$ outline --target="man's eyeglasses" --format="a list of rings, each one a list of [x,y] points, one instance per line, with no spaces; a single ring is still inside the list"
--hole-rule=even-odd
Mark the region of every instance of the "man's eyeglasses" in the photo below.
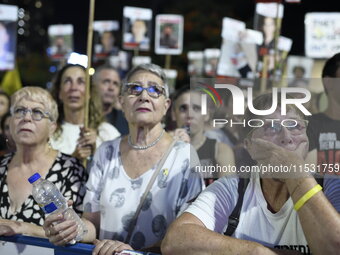
[[[125,85],[125,91],[130,95],[138,96],[144,91],[142,90],[146,90],[149,96],[153,98],[157,98],[160,96],[165,94],[165,90],[163,87],[155,85],[152,85],[148,87],[143,87],[139,84],[135,83],[128,83],[126,84]]]
[[[281,133],[282,129],[282,128],[286,128],[292,135],[299,135],[305,133],[308,125],[308,121],[306,120],[297,120],[294,119],[290,120],[281,121],[273,120],[267,120],[265,121],[263,126],[254,128],[249,132],[248,137],[253,131],[257,129],[261,129],[263,132],[265,136],[273,136]]]
[[[17,107],[19,108],[15,108],[12,112],[12,116],[13,116],[18,119],[24,118],[26,115],[28,111],[34,121],[39,121],[43,119],[44,118],[49,118],[50,120],[50,115],[48,112],[44,112],[41,110],[36,108],[32,109],[27,108],[23,107]]]

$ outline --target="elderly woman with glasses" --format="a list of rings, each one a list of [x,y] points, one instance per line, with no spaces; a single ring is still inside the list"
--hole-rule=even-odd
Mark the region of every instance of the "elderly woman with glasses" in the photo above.
[[[247,125],[244,129],[244,134],[248,134],[245,140],[246,148],[257,165],[250,167],[240,166],[240,177],[223,177],[209,186],[170,227],[162,244],[162,254],[169,254],[280,254],[338,254],[340,246],[340,179],[325,176],[321,187],[312,174],[314,165],[306,163],[304,159],[308,151],[308,138],[306,134],[306,122],[302,113],[297,107],[288,104],[286,116],[281,114],[281,106],[272,114],[265,116],[256,115],[247,110],[245,116],[245,123],[251,123],[252,127]],[[271,108],[272,104],[271,94],[265,94],[255,99],[253,103],[254,108],[262,110]],[[242,173],[252,171],[247,182]],[[222,234],[227,230],[228,236]]]
[[[38,204],[34,202],[32,195],[32,186],[27,179],[37,172],[44,178],[54,183],[66,198],[74,201],[74,208],[80,214],[82,210],[82,201],[85,194],[85,184],[87,177],[85,170],[78,160],[55,150],[49,145],[49,140],[56,128],[56,121],[58,114],[56,103],[47,91],[38,87],[24,87],[15,93],[11,99],[11,103],[10,132],[16,146],[16,152],[4,155],[0,159],[0,235],[24,234],[44,237],[45,233],[42,228],[44,221],[44,215]]]
[[[123,111],[129,124],[129,134],[125,137],[104,143],[97,151],[94,157],[87,188],[84,205],[85,205],[83,217],[88,225],[89,233],[84,237],[84,241],[92,242],[97,238],[101,239],[94,250],[95,254],[110,254],[114,251],[120,251],[125,248],[141,249],[153,245],[162,240],[169,225],[190,200],[196,197],[201,191],[203,184],[202,177],[193,169],[199,162],[196,152],[189,144],[182,141],[174,141],[171,135],[164,131],[163,126],[161,122],[169,107],[168,88],[164,72],[159,66],[152,64],[144,64],[136,67],[127,74],[126,81],[123,85],[120,99]],[[43,226],[50,235],[50,241],[57,245],[63,245],[73,239],[76,233],[75,222],[67,221],[53,226],[54,222],[61,219],[50,215]]]

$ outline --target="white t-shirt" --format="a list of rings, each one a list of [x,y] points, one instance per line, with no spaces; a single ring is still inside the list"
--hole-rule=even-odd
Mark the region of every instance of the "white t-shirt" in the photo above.
[[[131,179],[125,171],[121,160],[119,146],[122,139],[119,138],[113,141],[104,142],[97,150],[93,159],[89,179],[87,183],[87,191],[84,200],[84,208],[85,212],[96,212],[100,211],[100,239],[107,239],[125,241],[130,220],[132,219],[139,204],[140,199],[146,188],[157,166],[157,165],[147,171],[139,177],[135,179]],[[147,197],[140,213],[129,244],[135,249],[138,249],[152,245],[160,240],[162,240],[169,225],[176,217],[179,211],[183,210],[187,206],[187,202],[196,197],[201,191],[203,187],[203,181],[199,173],[194,171],[195,167],[199,162],[197,154],[194,148],[188,144],[181,141],[177,141],[167,158]]]
[[[80,134],[80,129],[83,125],[77,125],[66,122],[62,123],[62,133],[57,139],[53,137],[50,141],[53,148],[62,152],[63,153],[71,155],[75,151],[76,147]],[[101,144],[101,143],[105,141],[112,140],[120,136],[119,131],[115,127],[110,124],[106,122],[102,122],[98,128],[98,133],[96,141],[96,147],[98,148]]]
[[[258,174],[253,174],[245,192],[238,225],[232,237],[240,239],[254,241],[262,244],[268,247],[294,249],[307,254],[309,250],[297,213],[293,208],[293,203],[291,198],[288,199],[278,213],[273,213],[267,209],[267,203],[263,195]],[[206,227],[214,232],[224,233],[228,225],[228,219],[236,205],[238,198],[238,178],[223,177],[212,184],[205,190],[200,195],[185,211],[194,215],[201,220]],[[339,199],[340,195],[334,195],[335,188],[339,191],[340,184],[339,179],[333,179],[332,184],[327,180],[324,181],[324,190],[327,197],[332,193],[330,201],[337,209],[339,206]],[[327,193],[327,185],[332,185],[332,192]]]

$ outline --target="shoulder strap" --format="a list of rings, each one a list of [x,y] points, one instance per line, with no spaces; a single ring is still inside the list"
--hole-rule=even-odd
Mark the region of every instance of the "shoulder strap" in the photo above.
[[[176,142],[177,141],[173,141],[166,152],[162,157],[147,186],[140,200],[140,202],[132,219],[129,225],[128,233],[126,238],[125,241],[126,244],[129,244],[131,237],[133,231],[137,222],[137,219],[139,215],[146,198],[154,183],[158,175],[173,147]]]
[[[239,178],[238,188],[238,192],[239,196],[238,195],[238,200],[234,209],[230,215],[228,221],[228,225],[227,229],[224,234],[230,236],[234,233],[238,225],[241,209],[243,202],[244,194],[249,182],[249,177],[247,178]]]

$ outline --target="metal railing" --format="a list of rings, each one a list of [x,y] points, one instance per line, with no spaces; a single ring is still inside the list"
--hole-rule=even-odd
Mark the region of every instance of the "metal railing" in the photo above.
[[[20,235],[15,235],[13,236],[0,236],[0,240],[7,242],[21,243],[22,244],[37,246],[54,249],[54,254],[57,255],[68,255],[87,254],[91,255],[93,250],[95,246],[93,245],[81,243],[77,243],[74,245],[68,245],[63,247],[59,246],[56,246],[49,242],[48,239],[28,236]]]
[[[74,255],[85,254],[92,255],[92,252],[95,246],[90,244],[78,243],[74,245],[60,246],[56,246],[51,243],[50,243],[48,239],[22,235],[16,235],[12,236],[0,236],[0,241],[16,243],[21,244],[41,247],[53,249],[55,255]],[[159,255],[159,254],[147,252],[148,253],[142,252],[133,252],[133,254],[155,255]]]

